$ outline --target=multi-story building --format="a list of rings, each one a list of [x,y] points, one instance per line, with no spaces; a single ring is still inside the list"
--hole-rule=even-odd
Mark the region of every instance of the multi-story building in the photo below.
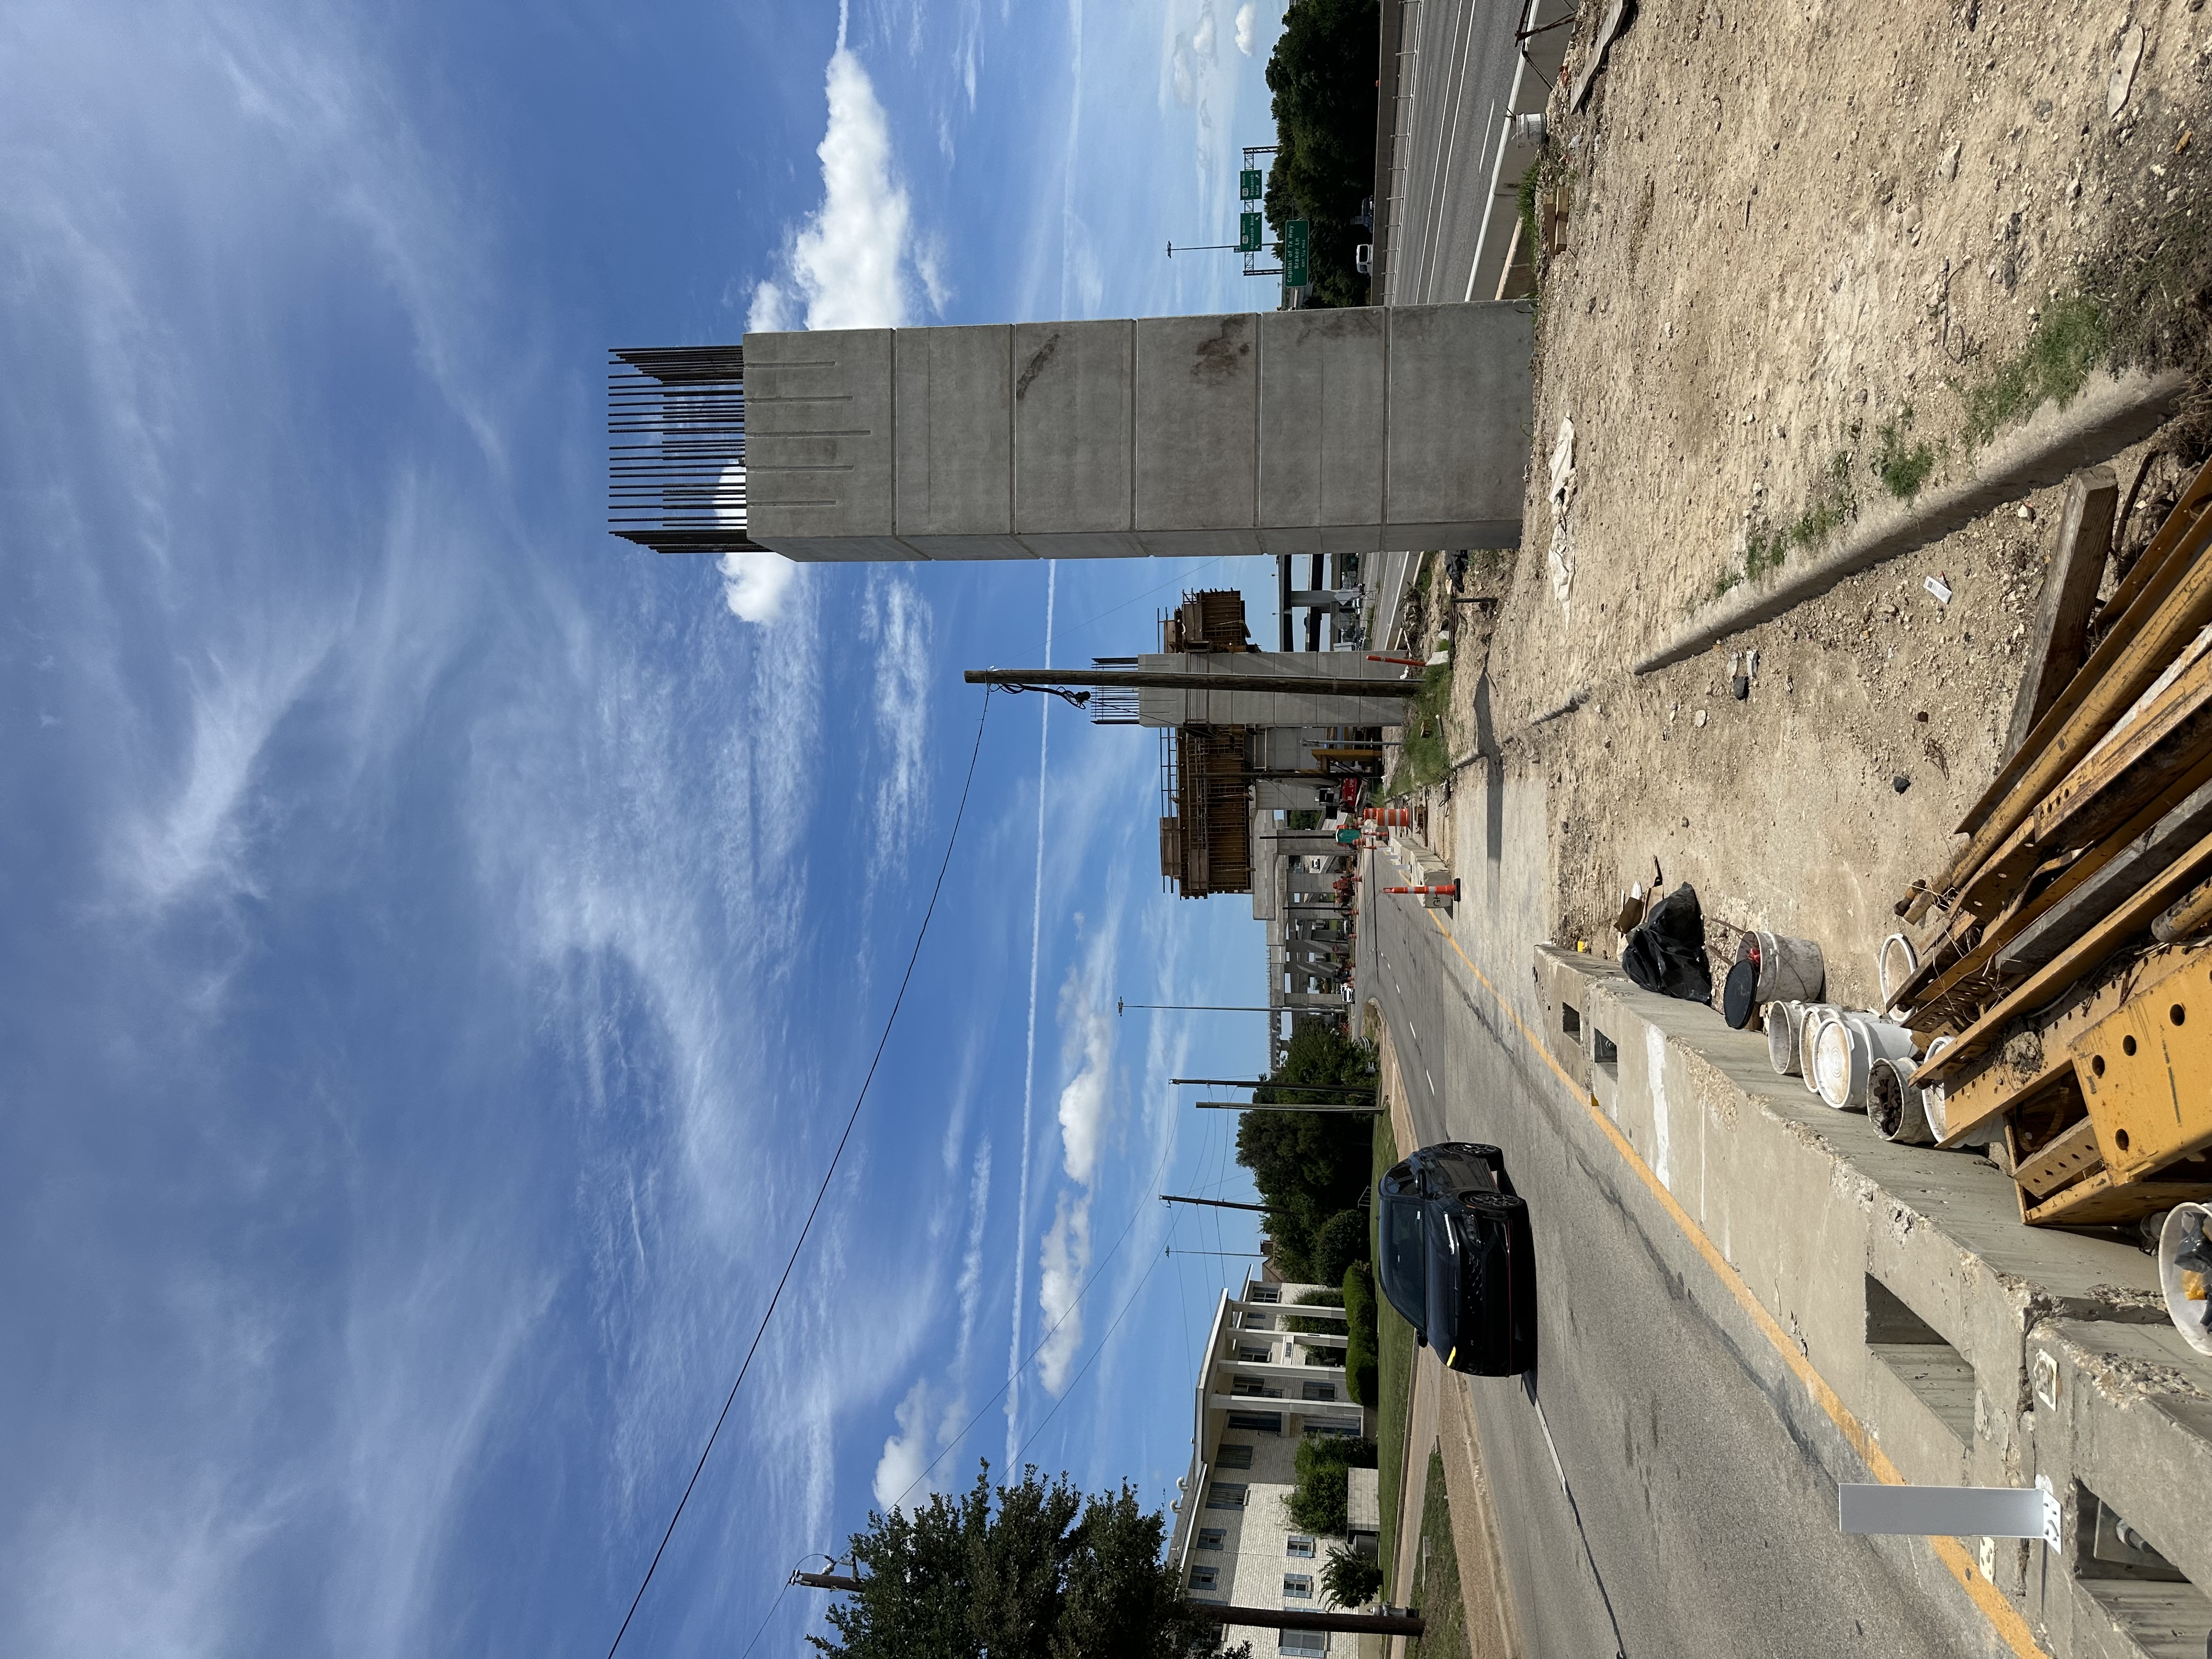
[[[1207,1338],[1194,1390],[1194,1428],[1191,1470],[1180,1484],[1169,1557],[1188,1597],[1242,1606],[1318,1611],[1325,1606],[1319,1571],[1331,1547],[1372,1540],[1304,1532],[1292,1525],[1285,1506],[1296,1484],[1296,1450],[1301,1440],[1310,1436],[1372,1434],[1372,1415],[1348,1397],[1344,1366],[1345,1318],[1343,1309],[1297,1304],[1298,1296],[1317,1286],[1267,1282],[1254,1278],[1233,1297],[1224,1291]],[[1255,1655],[1319,1656],[1332,1652],[1328,1634],[1233,1626],[1225,1634],[1230,1644],[1250,1640]],[[1333,1330],[1292,1332],[1284,1322],[1292,1314],[1326,1322]]]

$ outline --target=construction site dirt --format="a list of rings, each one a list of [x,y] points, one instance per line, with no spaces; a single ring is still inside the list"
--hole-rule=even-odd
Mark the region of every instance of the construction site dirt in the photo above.
[[[1473,567],[1455,593],[1494,593],[1495,607],[1443,604],[1439,567],[1415,639],[1462,632],[1445,738],[1455,768],[1427,793],[1432,813],[1464,810],[1469,777],[1492,765],[1547,788],[1556,938],[1610,955],[1622,892],[1632,882],[1694,883],[1723,947],[1736,928],[1766,927],[1826,942],[1833,997],[1876,1001],[1874,963],[1899,892],[1943,861],[1960,815],[1989,782],[2005,738],[2064,488],[2040,489],[1685,662],[1639,678],[1631,666],[1668,633],[1764,569],[1815,558],[1867,507],[1906,501],[1968,467],[1989,438],[2107,364],[2193,362],[2203,342],[2206,70],[2212,27],[2187,5],[2094,9],[2064,4],[1921,5],[1869,32],[1863,13],[1829,4],[1783,10],[1662,0],[1640,7],[1579,112],[1554,94],[1538,197],[1565,211],[1559,246],[1540,273],[1536,387],[1523,551],[1504,566]],[[2118,529],[2106,587],[2161,518],[2203,447],[2193,403],[2155,436],[2109,459],[2130,511]],[[1561,88],[1569,87],[1602,9],[1585,6]],[[1562,449],[1572,476],[1553,489]]]

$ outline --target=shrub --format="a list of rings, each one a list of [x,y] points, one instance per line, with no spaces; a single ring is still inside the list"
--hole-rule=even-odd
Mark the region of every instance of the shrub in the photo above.
[[[1319,1577],[1328,1601],[1338,1607],[1351,1608],[1365,1605],[1381,1592],[1384,1578],[1379,1562],[1346,1547],[1332,1548]]]
[[[1283,1316],[1283,1328],[1295,1332],[1328,1334],[1340,1333],[1345,1327],[1342,1321],[1287,1314]],[[1297,1296],[1293,1305],[1342,1308],[1345,1304],[1341,1289],[1317,1288],[1302,1291]]]
[[[1316,1233],[1310,1252],[1311,1267],[1316,1280],[1322,1282],[1340,1282],[1352,1264],[1368,1256],[1368,1223],[1365,1212],[1357,1209],[1345,1209],[1332,1216]]]
[[[1312,1437],[1300,1442],[1297,1452],[1297,1482],[1284,1504],[1291,1522],[1300,1529],[1316,1534],[1342,1535],[1347,1528],[1348,1471],[1352,1467],[1370,1468],[1377,1465],[1377,1448],[1371,1439],[1336,1437]]]
[[[1370,1268],[1365,1261],[1354,1262],[1343,1275],[1343,1297],[1347,1316],[1346,1387],[1352,1401],[1370,1407],[1379,1405],[1378,1336],[1376,1295]]]

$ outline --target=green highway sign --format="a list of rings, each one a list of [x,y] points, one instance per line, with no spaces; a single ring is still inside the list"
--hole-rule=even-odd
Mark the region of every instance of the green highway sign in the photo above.
[[[1245,201],[1257,201],[1263,196],[1263,174],[1258,168],[1245,168],[1240,172],[1240,198]]]
[[[1259,212],[1245,212],[1240,215],[1240,231],[1239,251],[1247,253],[1260,251],[1263,244],[1263,217]]]
[[[1294,220],[1288,224],[1281,247],[1285,286],[1293,289],[1302,289],[1309,286],[1310,221]]]

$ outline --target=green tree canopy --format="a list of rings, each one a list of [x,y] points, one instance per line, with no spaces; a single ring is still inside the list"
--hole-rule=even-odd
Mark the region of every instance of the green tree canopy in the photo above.
[[[913,1514],[871,1515],[869,1528],[849,1540],[862,1587],[826,1613],[836,1640],[808,1636],[815,1649],[851,1659],[1183,1659],[1188,1653],[1218,1651],[1220,1626],[1194,1617],[1163,1557],[1164,1516],[1140,1509],[1133,1487],[1085,1496],[1060,1476],[1048,1485],[1030,1466],[1017,1485],[992,1488],[986,1462],[969,1491],[957,1498],[939,1494]]]
[[[1314,1280],[1321,1233],[1333,1217],[1358,1206],[1370,1168],[1372,1121],[1364,1115],[1249,1111],[1239,1118],[1237,1162],[1251,1171],[1267,1211],[1277,1268],[1288,1279]],[[1377,1079],[1375,1054],[1370,1047],[1316,1021],[1298,1029],[1270,1084],[1342,1089],[1347,1097],[1372,1095]],[[1255,1102],[1310,1105],[1328,1097],[1262,1086],[1255,1090]],[[1328,1282],[1343,1272],[1340,1260]]]
[[[1380,29],[1380,0],[1294,0],[1285,15],[1284,31],[1267,66],[1278,145],[1263,204],[1270,223],[1279,235],[1293,218],[1308,219],[1311,235],[1310,269],[1313,302],[1325,307],[1366,304],[1369,280],[1357,271],[1353,250],[1370,234],[1355,222],[1361,204],[1374,191]]]

